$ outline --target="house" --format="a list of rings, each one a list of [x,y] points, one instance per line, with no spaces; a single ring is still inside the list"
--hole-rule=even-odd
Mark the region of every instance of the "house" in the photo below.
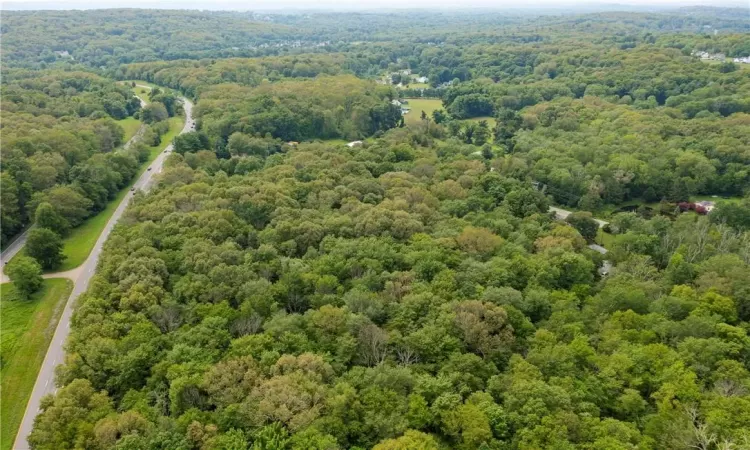
[[[287,145],[294,147],[295,147],[300,143],[296,141],[290,141],[286,143],[288,144]]]
[[[403,75],[411,75],[411,70],[409,69],[404,69],[406,70],[402,70],[401,73]]]
[[[427,83],[429,80],[429,78],[425,76],[421,76],[419,77],[418,77],[414,80],[418,83]]]
[[[391,102],[392,105],[400,107],[402,104],[402,102],[397,99],[393,99]]]
[[[704,209],[706,213],[710,213],[714,208],[715,206],[715,202],[711,201],[698,201],[700,202],[696,202],[696,209],[698,205],[699,206],[700,206]]]
[[[743,57],[734,58],[732,62],[746,64],[750,64],[750,56],[747,56]]]
[[[401,110],[401,115],[404,115],[409,113],[410,111],[410,109],[402,107]]]
[[[360,146],[364,143],[363,142],[359,140],[357,141],[353,141],[346,144],[348,147],[352,148],[356,146]]]
[[[73,59],[73,58],[66,49],[65,51],[56,51],[54,52],[57,56],[65,58],[69,58]]]

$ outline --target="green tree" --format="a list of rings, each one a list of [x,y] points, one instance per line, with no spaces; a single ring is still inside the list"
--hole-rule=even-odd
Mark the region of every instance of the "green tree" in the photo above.
[[[147,124],[151,124],[157,122],[163,121],[169,118],[168,112],[164,104],[159,102],[151,102],[145,107],[141,111],[141,120]]]
[[[575,212],[569,215],[565,220],[572,226],[590,243],[595,240],[599,229],[599,224],[594,220],[591,212],[581,211],[579,212]]]
[[[44,228],[55,231],[60,235],[64,235],[70,230],[70,225],[68,221],[58,213],[58,212],[49,202],[42,202],[37,207],[35,217],[35,225],[40,228]]]
[[[440,124],[444,122],[448,119],[446,112],[442,109],[437,109],[432,111],[432,116],[433,120],[436,124]]]
[[[29,298],[30,295],[38,290],[42,285],[43,280],[41,276],[41,266],[33,258],[19,255],[12,260],[6,267],[5,270],[13,283],[17,291],[22,298]]]
[[[35,227],[30,232],[26,244],[26,253],[33,258],[37,260],[43,269],[51,269],[56,267],[63,261],[65,257],[62,253],[63,245],[60,235],[49,229],[45,228]]]

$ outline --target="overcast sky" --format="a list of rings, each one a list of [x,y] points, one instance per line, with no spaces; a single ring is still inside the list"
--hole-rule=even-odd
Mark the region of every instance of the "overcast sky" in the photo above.
[[[83,9],[106,8],[204,9],[217,10],[298,10],[302,9],[353,10],[372,10],[418,8],[461,9],[472,8],[518,9],[553,8],[558,10],[602,7],[604,9],[631,9],[635,6],[640,8],[659,7],[672,7],[692,5],[729,6],[748,8],[748,16],[750,20],[750,0],[625,0],[621,1],[593,0],[574,1],[570,0],[424,0],[316,0],[312,1],[296,0],[143,0],[0,0],[3,9]],[[612,7],[616,3],[623,7]]]

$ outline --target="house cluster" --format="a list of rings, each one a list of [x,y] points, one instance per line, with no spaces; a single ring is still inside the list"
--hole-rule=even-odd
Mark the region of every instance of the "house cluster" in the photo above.
[[[693,51],[692,55],[701,59],[701,60],[722,61],[722,62],[727,60],[726,55],[722,53],[711,53],[703,51]],[[732,62],[742,64],[750,64],[750,56],[744,56],[742,57],[736,57],[732,59]]]
[[[408,100],[403,100],[395,99],[390,102],[395,106],[400,107],[401,113],[403,115],[407,114],[410,112],[410,108],[406,105],[408,105]]]
[[[726,58],[725,54],[721,53],[717,53],[713,54],[708,52],[702,51],[693,51],[691,55],[698,57],[703,60],[707,60],[724,61]]]
[[[392,84],[392,80],[394,75],[400,75],[404,81],[405,77],[411,77],[412,82],[419,83],[427,83],[429,80],[429,78],[425,76],[421,76],[413,75],[411,69],[404,69],[385,75],[383,79],[376,81],[380,84],[384,84],[388,85]],[[404,87],[403,81],[397,84],[396,87]]]

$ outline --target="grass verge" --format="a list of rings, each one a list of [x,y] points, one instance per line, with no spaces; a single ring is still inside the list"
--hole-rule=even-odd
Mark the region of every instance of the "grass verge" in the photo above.
[[[2,368],[0,372],[0,415],[2,419],[0,426],[0,450],[10,450],[24,414],[27,403],[54,332],[67,300],[73,287],[72,281],[66,279],[57,278],[44,280],[43,287],[28,300],[23,300],[17,297],[12,283],[0,284],[0,317],[2,322],[0,352],[2,360]]]
[[[128,192],[132,182],[124,188],[120,190],[115,198],[109,202],[104,210],[86,220],[83,224],[71,230],[70,234],[63,240],[63,254],[67,257],[60,266],[53,271],[66,271],[76,268],[85,261],[110,218]],[[164,148],[169,145],[182,128],[184,123],[184,117],[173,117],[169,119],[170,129],[162,138],[162,142],[157,146],[150,147],[150,153],[148,161],[142,164],[140,169],[133,182],[139,177]]]

